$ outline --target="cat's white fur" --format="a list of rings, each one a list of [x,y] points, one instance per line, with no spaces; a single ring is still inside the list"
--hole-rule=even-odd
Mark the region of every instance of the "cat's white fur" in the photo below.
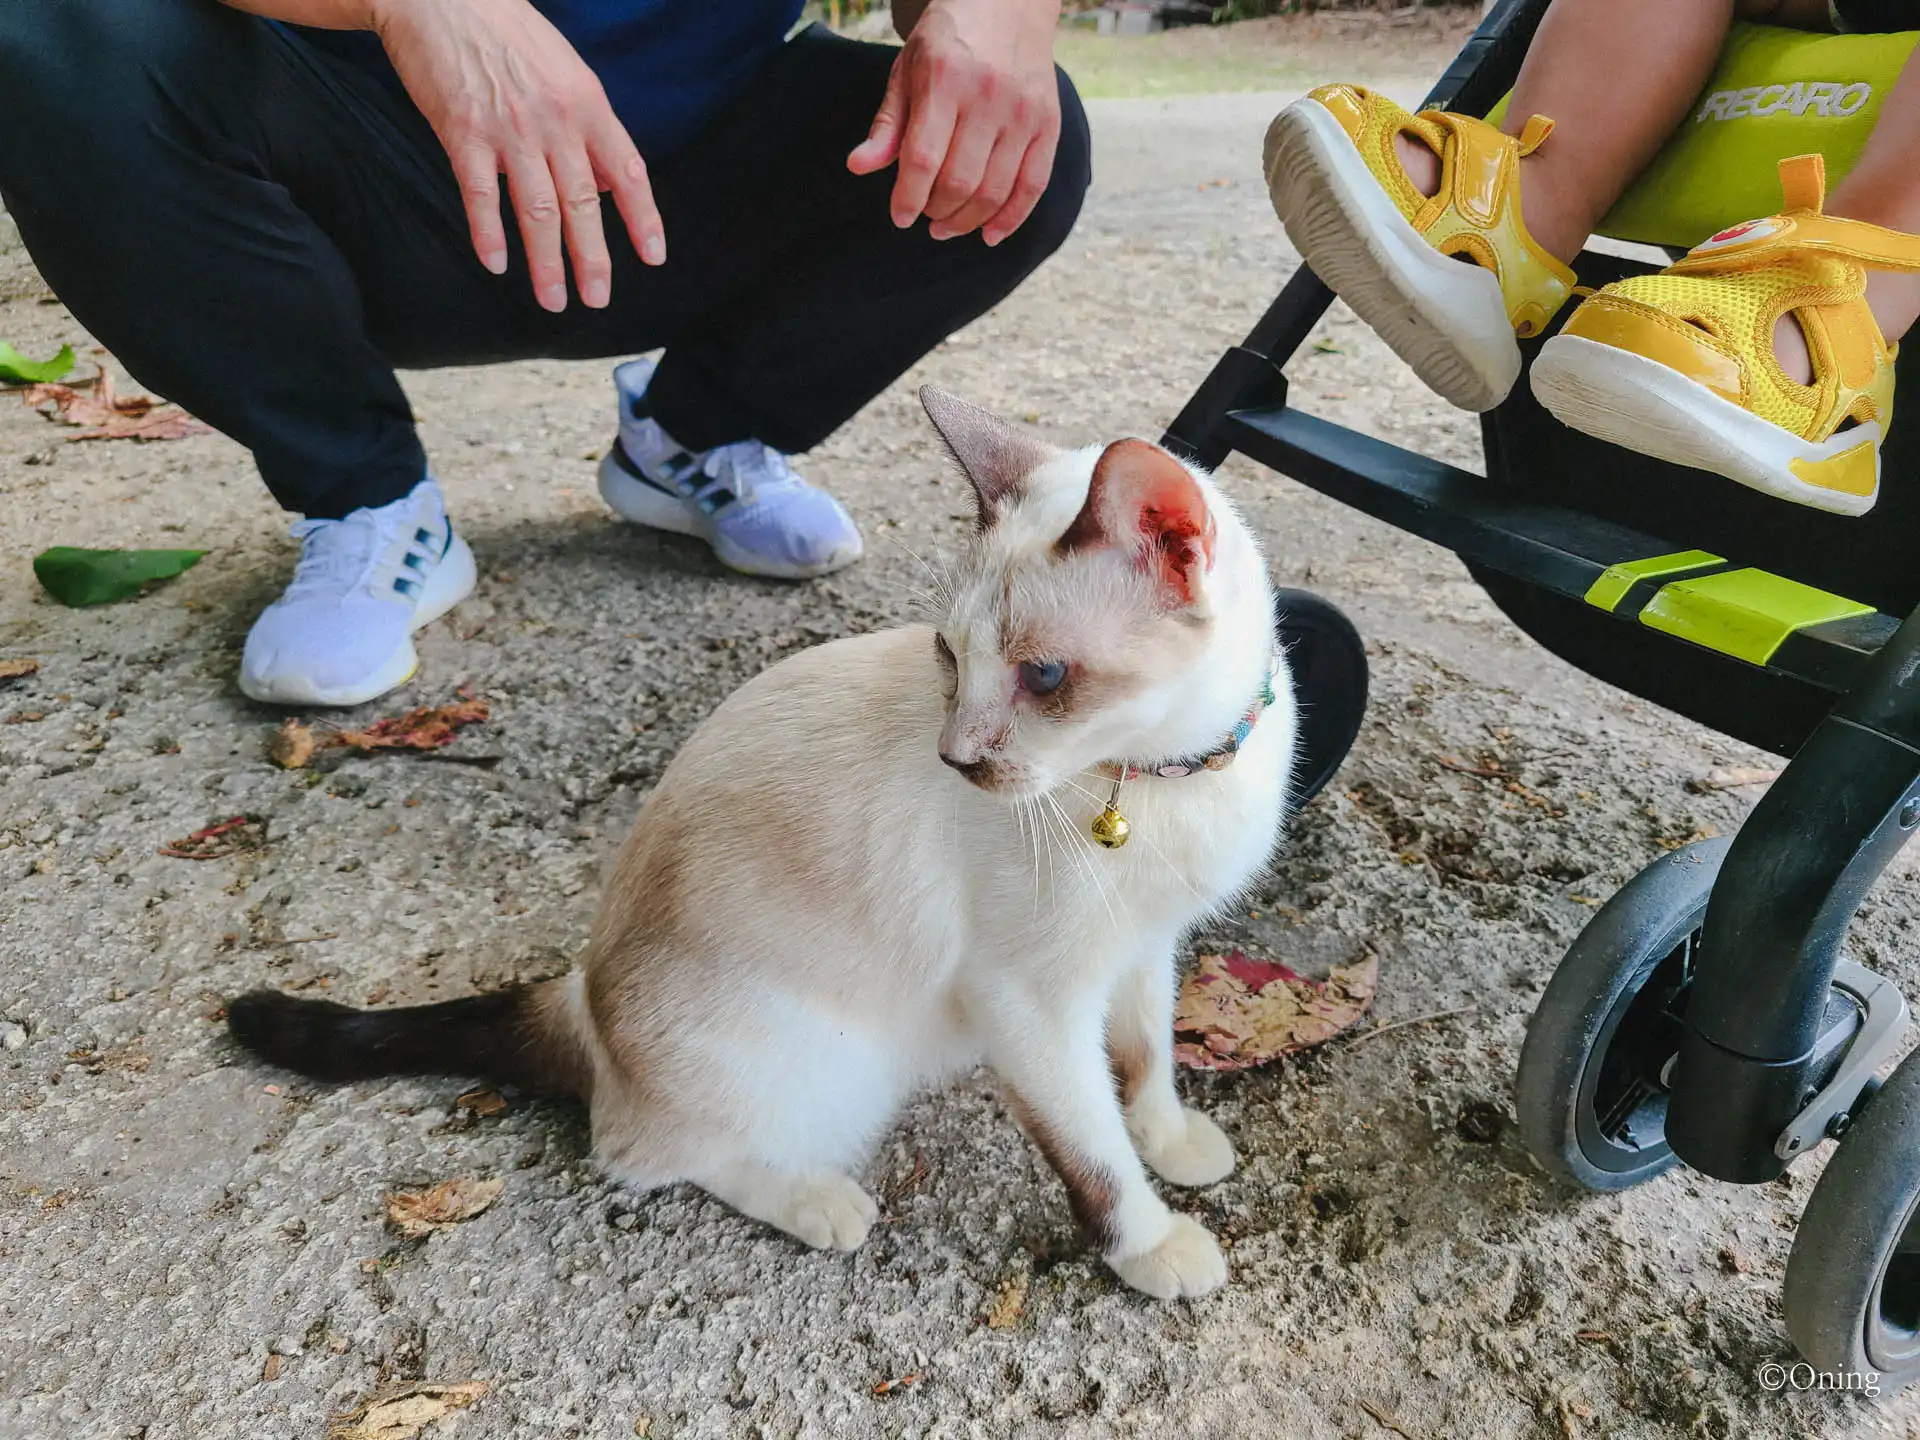
[[[1272,653],[1272,607],[1265,565],[1251,531],[1207,475],[1191,471],[1217,532],[1184,614],[1121,548],[1095,546],[1064,556],[1058,543],[1084,507],[1102,448],[1049,453],[937,391],[927,401],[982,494],[984,524],[943,590],[937,629],[959,661],[953,673],[936,657],[935,628],[912,626],[832,642],[782,661],[731,695],[685,745],[650,798],[618,864],[582,967],[551,997],[588,1061],[595,1148],[613,1174],[641,1190],[683,1180],[813,1245],[852,1248],[864,1239],[877,1208],[854,1176],[909,1094],[987,1063],[1061,1176],[1108,1263],[1131,1285],[1162,1298],[1201,1294],[1225,1282],[1225,1262],[1208,1231],[1163,1204],[1146,1169],[1177,1185],[1209,1185],[1230,1173],[1235,1155],[1222,1131],[1177,1099],[1171,1060],[1171,1017],[1180,937],[1240,894],[1265,864],[1281,826],[1296,729],[1287,677],[1230,768],[1178,779],[1136,778],[1122,792],[1132,843],[1110,852],[1088,837],[1109,785],[1090,771],[1098,761],[1183,756],[1215,747],[1258,693]],[[1105,703],[1052,720],[1008,689],[1013,631],[1076,648],[1116,677]],[[1000,788],[989,792],[954,770],[992,753]]]

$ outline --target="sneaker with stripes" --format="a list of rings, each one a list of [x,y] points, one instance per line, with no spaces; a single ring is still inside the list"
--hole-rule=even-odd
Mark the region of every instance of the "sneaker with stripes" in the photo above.
[[[850,516],[832,495],[806,482],[792,468],[786,456],[756,440],[745,440],[694,453],[680,446],[653,417],[646,397],[655,363],[641,358],[621,365],[613,372],[621,408],[618,437],[599,467],[599,489],[611,509],[629,521],[706,540],[723,564],[747,574],[793,579],[812,578],[841,569],[861,557],[862,539]]]
[[[239,687],[254,700],[289,705],[350,706],[366,702],[404,683],[418,666],[412,635],[471,593],[476,577],[474,558],[466,543],[454,533],[437,483],[429,476],[401,499],[381,507],[357,509],[341,519],[301,519],[290,530],[303,547],[291,581],[282,596],[263,612],[246,638]]]

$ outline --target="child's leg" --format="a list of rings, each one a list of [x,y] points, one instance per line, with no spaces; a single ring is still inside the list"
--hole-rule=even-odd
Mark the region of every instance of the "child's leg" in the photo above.
[[[1522,214],[1534,239],[1563,262],[1571,262],[1597,225],[1686,117],[1714,67],[1734,17],[1801,28],[1825,28],[1828,18],[1824,0],[1556,0],[1542,21],[1517,78],[1503,128],[1517,137],[1531,114],[1547,114],[1556,122],[1553,141],[1522,160]],[[1397,149],[1417,187],[1431,195],[1439,184],[1439,157],[1403,135]]]
[[[1554,0],[1523,61],[1502,128],[1517,137],[1530,116],[1544,113],[1556,122],[1552,140],[1521,161],[1521,211],[1534,240],[1563,262],[1572,262],[1598,223],[1681,123],[1707,79],[1728,34],[1735,6],[1726,0]],[[1439,185],[1439,156],[1404,134],[1397,150],[1417,188],[1431,195]]]
[[[1910,58],[1884,103],[1862,157],[1828,199],[1827,213],[1864,221],[1907,233],[1920,233],[1920,170],[1916,170],[1913,157],[1920,152],[1920,59]],[[1920,273],[1871,271],[1866,278],[1866,300],[1888,342],[1898,341],[1920,316]],[[1797,326],[1783,318],[1782,328],[1791,332],[1788,342],[1798,353],[1799,371],[1788,363],[1788,347],[1777,333],[1775,342],[1787,371],[1804,382],[1810,375],[1804,341]]]
[[[1732,0],[1555,0],[1544,18],[1517,78],[1504,128],[1516,136],[1529,115],[1541,112],[1556,121],[1552,140],[1522,161],[1521,171],[1522,214],[1536,241],[1569,263],[1605,215],[1685,119],[1727,39],[1733,16]]]

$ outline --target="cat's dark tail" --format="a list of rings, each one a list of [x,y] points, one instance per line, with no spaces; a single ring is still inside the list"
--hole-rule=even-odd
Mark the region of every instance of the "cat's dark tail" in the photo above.
[[[588,1096],[592,1069],[571,1018],[563,978],[430,1005],[366,1011],[323,1000],[298,998],[268,990],[251,991],[231,1001],[226,1015],[230,1032],[239,1044],[268,1062],[320,1080],[340,1082],[400,1074],[472,1076],[516,1085],[538,1093]]]

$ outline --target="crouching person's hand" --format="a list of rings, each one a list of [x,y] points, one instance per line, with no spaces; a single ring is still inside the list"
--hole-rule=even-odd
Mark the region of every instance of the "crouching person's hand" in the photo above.
[[[488,270],[503,274],[508,264],[498,179],[505,174],[539,305],[552,312],[566,308],[567,280],[562,248],[571,257],[578,293],[586,306],[605,306],[610,296],[611,270],[599,195],[610,192],[638,253],[647,264],[664,263],[666,242],[644,163],[596,77],[570,44],[527,0],[464,0],[451,4],[406,0],[368,0],[372,24],[404,85],[449,155],[463,197],[475,252]]]
[[[896,0],[895,14],[907,36],[867,140],[849,155],[848,166],[855,174],[870,174],[898,161],[899,169],[891,200],[891,218],[904,229],[926,215],[934,239],[948,239],[980,231],[987,244],[997,244],[1027,220],[1049,183],[1061,124],[1060,102],[1052,55],[1059,0]]]

